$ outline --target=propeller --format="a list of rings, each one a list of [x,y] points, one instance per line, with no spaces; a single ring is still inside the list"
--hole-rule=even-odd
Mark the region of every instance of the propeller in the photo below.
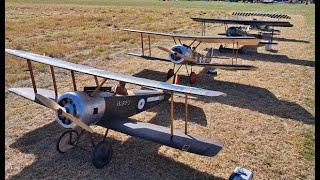
[[[158,47],[159,49],[167,52],[174,55],[179,57],[185,60],[185,61],[194,62],[197,60],[188,56],[186,56],[180,53],[172,51],[172,50],[159,46]]]
[[[44,105],[49,108],[55,111],[60,115],[66,118],[67,118],[80,127],[90,132],[91,133],[93,133],[93,131],[88,125],[84,123],[74,116],[66,112],[65,108],[59,105],[59,104],[52,100],[46,97],[39,94],[35,94],[35,98]]]

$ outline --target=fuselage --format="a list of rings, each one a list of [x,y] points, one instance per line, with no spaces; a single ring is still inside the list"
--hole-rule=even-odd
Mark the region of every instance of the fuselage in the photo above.
[[[90,91],[79,91],[65,92],[59,96],[58,103],[65,108],[67,112],[75,116],[85,123],[89,125],[94,124],[99,121],[110,120],[125,118],[129,117],[144,111],[153,107],[159,104],[164,101],[169,99],[170,95],[166,94],[161,91],[153,90],[132,90],[126,95],[115,95],[111,92],[105,91],[99,91],[96,95],[92,96]],[[66,128],[73,128],[74,124],[69,120],[60,116],[57,113],[56,119],[60,125]]]

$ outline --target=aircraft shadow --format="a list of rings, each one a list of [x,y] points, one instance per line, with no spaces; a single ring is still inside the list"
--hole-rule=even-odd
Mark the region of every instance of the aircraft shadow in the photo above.
[[[55,148],[56,142],[62,131],[62,129],[56,122],[52,122],[33,131],[27,133],[9,146],[24,153],[31,154],[35,156],[34,162],[26,167],[11,179],[41,179],[45,178],[64,179],[136,179],[210,179],[223,179],[204,172],[202,172],[187,165],[173,160],[173,159],[163,156],[157,153],[158,149],[160,145],[141,139],[131,137],[123,143],[110,137],[106,139],[113,145],[113,156],[111,161],[107,166],[102,169],[97,169],[92,165],[90,153],[82,150],[78,148],[74,148],[63,154],[58,153]],[[94,139],[101,140],[103,135],[93,133]],[[82,137],[82,140],[87,140],[90,138]]]
[[[292,39],[290,38],[276,37],[274,35],[273,40],[274,41],[279,41],[290,42],[305,43],[309,43],[309,41],[304,40]]]
[[[271,54],[258,53],[256,48],[249,47],[245,47],[243,48],[244,52],[243,53],[239,53],[237,57],[242,58],[246,60],[250,60],[255,61],[255,60],[269,62],[286,64],[290,64],[304,66],[311,67],[315,67],[315,61],[299,59],[292,59],[285,55]],[[224,52],[226,53],[220,53],[216,48],[214,51],[214,56],[219,56],[234,57],[233,53],[232,55],[232,50],[226,51]]]
[[[268,90],[263,88],[247,85],[231,82],[221,81],[217,80],[213,80],[212,77],[205,75],[206,69],[204,68],[198,75],[197,82],[195,86],[207,89],[209,89],[226,93],[228,95],[225,97],[216,97],[212,98],[204,97],[200,97],[198,98],[205,102],[210,102],[214,101],[236,107],[247,109],[269,115],[274,115],[283,118],[287,118],[292,119],[303,122],[307,124],[314,124],[314,116],[298,104],[294,102],[290,102],[278,99],[277,97]],[[166,72],[162,72],[151,70],[146,69],[134,75],[134,76],[147,78],[156,80],[161,81],[166,78]],[[189,85],[186,81],[189,77],[182,75],[179,76],[185,80],[180,84]]]

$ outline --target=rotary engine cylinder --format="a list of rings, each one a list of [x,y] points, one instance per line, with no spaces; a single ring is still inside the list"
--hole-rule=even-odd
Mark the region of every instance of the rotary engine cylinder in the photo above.
[[[88,125],[96,123],[96,122],[102,118],[105,112],[105,100],[102,96],[97,95],[93,97],[89,96],[88,94],[84,92],[80,92],[76,91],[77,92],[68,92],[64,93],[59,97],[58,101],[59,105],[60,105],[66,109],[67,113],[71,114],[76,117],[84,123]],[[74,128],[75,124],[67,118],[63,117],[57,113],[56,115],[56,119],[60,125],[61,125],[65,128]]]
[[[185,46],[178,44],[180,45],[175,45],[171,47],[171,50],[178,53],[183,54],[183,55],[191,57],[192,56],[192,52],[191,49]],[[178,56],[173,54],[169,54],[169,58],[171,61],[172,62],[178,64],[183,62],[184,60],[184,59]]]

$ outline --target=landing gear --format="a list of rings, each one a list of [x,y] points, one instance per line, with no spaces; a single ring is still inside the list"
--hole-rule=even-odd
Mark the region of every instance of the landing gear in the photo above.
[[[106,141],[106,137],[108,132],[107,128],[104,136],[102,140],[96,145],[95,144],[91,133],[89,133],[90,138],[91,142],[91,150],[87,150],[87,148],[82,147],[78,145],[79,143],[80,137],[87,131],[83,130],[79,133],[75,130],[68,130],[62,133],[57,142],[56,147],[57,151],[60,153],[66,153],[66,152],[74,147],[77,147],[83,150],[91,153],[92,162],[94,166],[95,167],[99,169],[103,168],[105,166],[110,162],[112,157],[113,151],[111,144]]]
[[[169,69],[167,73],[167,80],[170,78],[174,75],[174,69]]]
[[[96,145],[93,149],[91,153],[92,161],[93,165],[98,169],[100,169],[102,168],[110,162],[112,157],[113,151],[112,146],[108,143],[104,141],[102,141]]]
[[[196,83],[196,79],[197,77],[195,72],[191,72],[189,76],[190,84],[195,84]]]
[[[56,148],[59,153],[64,153],[73,148],[77,143],[79,134],[78,133],[76,130],[68,130],[64,132],[63,132],[59,138],[56,145]]]
[[[167,80],[173,76],[175,76],[174,78],[174,82],[171,83],[178,84],[179,84],[180,80],[180,78],[178,74],[177,74],[182,66],[185,65],[187,73],[189,77],[189,83],[191,84],[195,84],[196,82],[196,77],[197,77],[195,72],[192,71],[192,65],[191,67],[191,71],[190,75],[188,69],[187,64],[180,64],[180,65],[176,71],[175,73],[175,63],[173,69],[169,69],[167,73]]]
[[[224,46],[222,45],[220,45],[218,51],[221,53],[225,52],[222,50],[224,50]]]

